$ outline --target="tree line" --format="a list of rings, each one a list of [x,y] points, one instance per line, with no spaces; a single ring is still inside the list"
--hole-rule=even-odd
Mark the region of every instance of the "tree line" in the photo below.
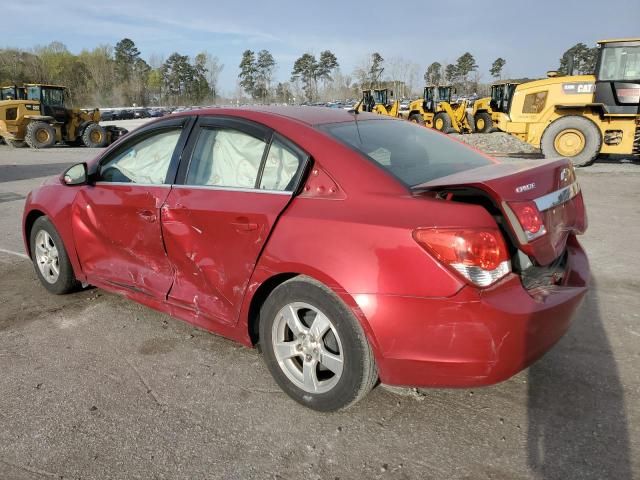
[[[289,82],[279,82],[272,89],[271,82],[276,65],[272,55],[264,49],[256,55],[252,50],[247,50],[243,53],[239,68],[239,85],[248,96],[255,100],[265,102],[271,100],[286,103],[307,101],[311,102],[339,98],[358,97],[361,89],[382,88],[396,88],[396,96],[404,97],[417,95],[413,81],[406,82],[407,71],[415,70],[414,65],[401,59],[395,59],[392,67],[387,75],[383,76],[386,66],[385,60],[379,52],[374,52],[349,76],[342,75],[336,55],[328,50],[322,51],[317,59],[312,53],[304,53],[294,63]],[[431,85],[453,85],[461,94],[488,94],[490,84],[481,82],[482,77],[474,56],[469,52],[465,52],[452,63],[444,64],[436,61],[429,65],[423,75],[424,83]],[[574,73],[579,74],[593,73],[597,55],[597,47],[589,48],[583,43],[578,43],[562,54],[557,70],[559,74],[566,75],[570,56],[574,59]],[[503,79],[503,74],[507,61],[501,56],[493,61],[488,73],[494,82]],[[339,80],[338,89],[333,88],[335,79]],[[401,72],[405,73],[405,80],[400,80]],[[516,79],[523,82],[529,79]],[[323,86],[319,90],[319,81]]]
[[[73,103],[81,106],[158,105],[198,105],[215,103],[220,94],[218,87],[218,77],[224,67],[217,57],[204,50],[193,57],[175,52],[165,59],[154,54],[145,61],[132,39],[125,38],[113,45],[100,45],[91,50],[85,49],[76,55],[70,52],[64,44],[57,42],[27,50],[13,49],[0,49],[0,85],[27,82],[60,84],[68,86]],[[384,59],[380,52],[373,52],[365,57],[350,74],[342,73],[337,55],[329,50],[324,50],[318,55],[306,52],[296,59],[286,81],[273,81],[278,65],[272,53],[265,49],[256,52],[248,49],[241,54],[235,101],[292,103],[315,102],[337,99],[358,98],[363,88],[392,88],[397,97],[414,97],[421,94],[423,84],[452,84],[463,94],[487,94],[490,84],[482,81],[483,76],[472,53],[466,51],[452,63],[433,61],[421,74],[419,65],[399,57]],[[574,73],[593,73],[598,48],[589,48],[583,43],[578,43],[564,52],[557,68],[559,74],[567,74],[570,57],[574,59]],[[493,81],[502,79],[507,61],[498,56],[487,71]]]
[[[67,86],[72,103],[79,106],[186,105],[213,103],[218,95],[218,77],[223,68],[217,57],[206,51],[201,52],[193,58],[175,52],[165,59],[153,55],[147,60],[143,59],[133,40],[125,37],[115,45],[101,45],[91,50],[84,50],[75,56],[64,44],[57,42],[27,50],[13,49],[0,49],[0,84],[47,83]]]

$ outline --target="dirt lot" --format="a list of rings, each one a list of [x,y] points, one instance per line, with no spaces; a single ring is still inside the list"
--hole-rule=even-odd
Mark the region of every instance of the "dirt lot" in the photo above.
[[[640,476],[640,255],[640,164],[603,162],[578,172],[589,211],[590,229],[582,239],[592,262],[594,285],[569,333],[552,351],[530,369],[495,387],[473,390],[437,390],[392,392],[379,387],[351,410],[330,415],[314,413],[289,400],[273,382],[257,353],[95,288],[65,297],[50,296],[40,287],[30,263],[24,257],[19,224],[25,195],[45,177],[98,153],[87,149],[56,148],[47,151],[13,150],[0,145],[0,479],[70,478],[291,479],[607,479],[624,480]]]

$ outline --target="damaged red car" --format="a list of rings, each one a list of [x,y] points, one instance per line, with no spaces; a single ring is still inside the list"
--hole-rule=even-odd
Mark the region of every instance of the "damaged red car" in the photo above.
[[[418,387],[468,387],[491,384],[510,378],[549,350],[563,336],[588,286],[589,265],[576,236],[586,231],[586,217],[582,194],[571,163],[565,159],[500,163],[438,132],[404,121],[371,114],[310,107],[195,110],[152,122],[127,135],[91,162],[78,164],[29,193],[23,223],[25,246],[43,286],[55,294],[70,293],[86,283],[117,293],[248,346],[259,345],[268,368],[282,389],[301,404],[322,411],[344,408],[359,400],[378,383]]]

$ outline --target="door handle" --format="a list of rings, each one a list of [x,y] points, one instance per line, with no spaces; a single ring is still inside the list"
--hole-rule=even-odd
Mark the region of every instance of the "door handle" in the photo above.
[[[253,231],[258,229],[258,224],[249,222],[248,218],[244,217],[236,218],[236,222],[231,223],[237,231],[245,232],[248,231]]]
[[[151,223],[155,222],[157,218],[157,217],[154,211],[144,209],[142,210],[138,210],[138,215],[145,220]]]

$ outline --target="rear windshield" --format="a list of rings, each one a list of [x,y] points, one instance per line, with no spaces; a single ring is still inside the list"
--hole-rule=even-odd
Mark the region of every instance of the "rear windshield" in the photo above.
[[[354,148],[399,179],[407,186],[413,186],[455,173],[491,164],[491,160],[468,147],[450,139],[440,133],[407,121],[393,120],[366,120],[324,125],[319,127],[338,140]]]

